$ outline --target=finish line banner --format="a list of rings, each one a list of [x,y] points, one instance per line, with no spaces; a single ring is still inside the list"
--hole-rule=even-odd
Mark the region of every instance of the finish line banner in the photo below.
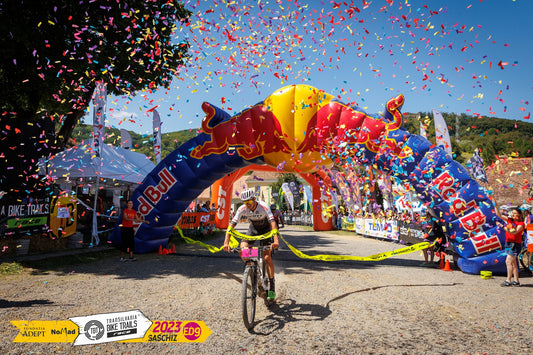
[[[123,312],[111,313],[71,318],[63,321],[27,321],[19,320],[10,322],[19,329],[19,333],[12,342],[41,343],[71,343],[75,345],[87,345],[111,342],[149,342],[182,343],[203,342],[210,336],[212,332],[203,321],[159,320],[152,321],[147,318],[138,310]]]
[[[277,229],[271,231],[265,234],[257,236],[247,236],[238,232],[234,229],[230,227],[227,231],[230,235],[230,247],[237,247],[239,244],[235,237],[240,239],[249,240],[258,240],[270,238],[275,234],[278,234],[280,238],[294,254],[300,258],[305,259],[328,261],[380,261],[391,257],[414,252],[425,249],[433,245],[428,242],[422,242],[414,245],[408,246],[393,250],[368,256],[333,255],[325,254],[311,256],[302,252],[290,244],[279,234]],[[180,235],[187,243],[200,245],[213,253],[223,250],[223,247],[216,247],[184,236],[181,230],[178,228]]]

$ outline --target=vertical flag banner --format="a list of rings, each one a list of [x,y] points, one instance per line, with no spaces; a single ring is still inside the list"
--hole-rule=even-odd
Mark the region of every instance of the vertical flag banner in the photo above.
[[[160,163],[161,159],[161,125],[159,113],[155,109],[153,112],[153,138],[154,152],[156,160],[156,163]]]
[[[97,82],[95,91],[93,97],[94,112],[93,113],[93,146],[96,157],[100,157],[100,148],[103,142],[104,129],[106,108],[107,96],[106,84],[102,82]]]
[[[482,158],[480,155],[478,147],[476,148],[474,154],[467,162],[466,167],[472,177],[481,181],[488,183],[488,181]]]
[[[301,203],[300,193],[299,195],[300,188],[299,184],[293,181],[291,181],[290,183],[289,181],[289,186],[293,195],[294,204],[296,207],[298,209]]]
[[[290,187],[288,183],[283,183],[281,189],[282,187],[283,193],[284,195],[288,205],[288,207],[290,207],[293,212],[294,210],[294,197],[291,191]]]
[[[127,130],[123,129],[120,129],[121,139],[121,147],[124,149],[128,149],[129,151],[132,147],[132,139],[130,134]]]
[[[452,154],[452,151],[450,138],[448,128],[444,119],[440,112],[433,110],[436,138],[436,144],[444,147],[446,151],[450,154]]]
[[[93,116],[93,147],[96,158],[100,158],[100,152],[103,141],[105,119],[107,98],[107,93],[106,84],[103,82],[97,82],[93,98],[94,109]],[[103,161],[99,159],[100,161],[97,168],[97,175],[93,208],[92,231],[92,236],[91,243],[93,246],[99,244],[97,217],[97,206],[100,177],[100,168]]]
[[[418,118],[420,125],[420,136],[425,137],[423,138],[427,139],[427,135],[426,128],[423,121],[421,120],[421,116],[419,113]]]

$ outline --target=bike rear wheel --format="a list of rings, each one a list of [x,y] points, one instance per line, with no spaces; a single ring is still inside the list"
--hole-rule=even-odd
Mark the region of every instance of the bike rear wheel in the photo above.
[[[243,276],[242,291],[241,300],[242,308],[242,312],[244,324],[247,329],[252,329],[255,316],[256,305],[257,287],[257,274],[254,266],[246,266]]]

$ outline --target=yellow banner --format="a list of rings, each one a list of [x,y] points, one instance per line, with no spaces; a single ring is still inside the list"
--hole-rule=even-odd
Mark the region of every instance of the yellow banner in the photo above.
[[[69,320],[63,321],[28,321],[22,320],[10,322],[19,329],[19,332],[12,342],[45,343],[74,343],[79,334],[79,327],[73,322]],[[133,339],[121,341],[122,342],[188,342],[203,342],[213,333],[203,321],[181,321],[157,320],[152,322],[152,325],[142,338]]]
[[[72,343],[78,335],[78,326],[70,320],[58,321],[24,321],[11,321],[12,324],[19,329],[19,333],[12,342],[29,342],[50,343],[54,342],[59,343]]]
[[[152,325],[143,338],[121,341],[124,342],[152,342],[175,343],[183,343],[204,342],[213,332],[207,327],[203,321],[182,321],[158,320],[154,320]]]
[[[265,234],[257,236],[248,236],[238,232],[234,228],[228,227],[227,232],[231,235],[230,242],[230,247],[236,247],[239,245],[237,240],[234,239],[234,236],[241,239],[250,240],[258,240],[270,238],[277,233],[281,239],[297,257],[308,259],[326,261],[339,261],[343,260],[362,261],[379,261],[390,257],[414,252],[425,249],[434,245],[427,242],[423,242],[416,244],[391,251],[385,252],[363,257],[344,255],[333,255],[323,254],[311,256],[302,252],[287,242],[279,233],[277,229],[275,229]],[[184,236],[181,230],[177,228],[182,238],[188,243],[193,244],[197,244],[206,248],[213,253],[223,250],[223,247],[216,247]]]

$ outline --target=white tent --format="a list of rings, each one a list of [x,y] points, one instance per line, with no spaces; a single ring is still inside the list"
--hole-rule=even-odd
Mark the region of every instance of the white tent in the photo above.
[[[145,155],[125,149],[105,144],[100,147],[100,157],[96,156],[93,147],[92,140],[88,140],[81,144],[57,154],[48,161],[46,174],[62,187],[66,185],[82,185],[86,187],[94,186],[94,206],[92,210],[96,210],[99,187],[113,190],[113,202],[115,206],[119,207],[120,190],[134,190],[154,168],[155,166]],[[93,224],[92,228],[93,244],[98,246],[99,242],[96,213],[93,213]]]
[[[49,160],[47,174],[59,183],[64,183],[75,184],[80,183],[85,184],[89,181],[96,181],[96,177],[99,176],[104,180],[99,182],[101,186],[112,188],[119,186],[122,188],[140,184],[149,172],[153,170],[155,166],[146,155],[125,149],[105,144],[100,147],[100,157],[95,156],[93,149],[92,140],[88,140],[83,143],[74,147],[59,153]]]

